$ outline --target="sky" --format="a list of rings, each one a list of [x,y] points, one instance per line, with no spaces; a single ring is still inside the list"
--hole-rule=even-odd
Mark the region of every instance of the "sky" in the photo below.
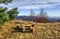
[[[35,13],[36,14],[40,13],[40,9],[43,8],[47,13],[47,15],[52,16],[60,16],[60,0],[13,0],[13,2],[8,4],[9,5],[1,4],[0,5],[1,6],[9,8],[7,9],[11,9],[17,7],[18,7],[19,14],[17,15],[20,16],[24,15],[28,16],[30,14],[31,8]]]

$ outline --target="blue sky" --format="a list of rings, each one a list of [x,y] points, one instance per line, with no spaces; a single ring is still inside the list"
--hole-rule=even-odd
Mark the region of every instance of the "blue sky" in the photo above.
[[[24,15],[29,15],[31,9],[36,13],[34,14],[38,14],[41,8],[45,8],[44,9],[47,13],[49,16],[60,16],[60,0],[13,0],[13,2],[8,4],[9,5],[0,4],[0,6],[6,7],[10,9],[17,7],[18,7],[19,15],[18,13],[19,16]]]

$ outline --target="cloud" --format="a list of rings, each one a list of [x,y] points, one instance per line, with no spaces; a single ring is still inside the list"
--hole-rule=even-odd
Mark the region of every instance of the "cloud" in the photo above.
[[[59,4],[60,6],[60,0],[20,0],[20,3],[17,3],[17,5],[19,8],[20,9],[38,9],[42,7],[45,8],[54,8],[58,6]]]
[[[18,7],[20,9],[38,9],[42,7],[45,8],[55,8],[59,6],[60,4],[60,0],[13,0],[13,2],[7,5],[1,5],[4,7],[8,7],[10,9],[16,7]]]

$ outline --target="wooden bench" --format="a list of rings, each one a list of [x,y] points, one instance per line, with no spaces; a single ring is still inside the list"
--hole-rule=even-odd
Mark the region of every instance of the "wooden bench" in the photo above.
[[[33,29],[34,25],[30,26],[24,26],[24,28],[22,27],[16,26],[18,27],[13,27],[13,31],[11,32],[20,32],[27,33],[25,32],[33,33]],[[31,27],[32,27],[32,28],[31,29]]]

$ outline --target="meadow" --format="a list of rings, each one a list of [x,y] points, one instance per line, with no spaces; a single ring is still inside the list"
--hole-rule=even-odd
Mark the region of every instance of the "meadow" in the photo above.
[[[59,22],[49,23],[40,23],[28,21],[16,20],[12,20],[7,22],[2,26],[0,28],[0,39],[60,39],[60,23]],[[33,33],[23,33],[19,32],[11,33],[13,31],[12,27],[16,27],[17,24],[14,22],[19,22],[21,23],[17,25],[21,26],[19,25],[23,26],[27,26],[25,25],[31,26],[31,24],[34,24]]]

